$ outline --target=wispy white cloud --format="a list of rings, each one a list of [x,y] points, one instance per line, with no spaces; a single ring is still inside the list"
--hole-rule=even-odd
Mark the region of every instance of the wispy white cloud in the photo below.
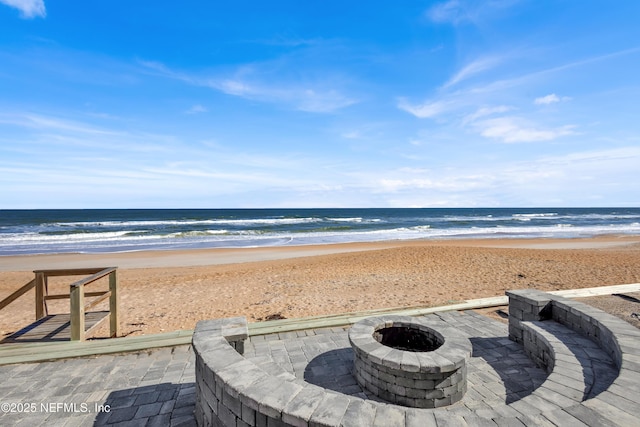
[[[191,85],[207,87],[226,94],[261,102],[287,105],[297,110],[318,113],[331,113],[359,102],[356,98],[346,95],[339,89],[332,87],[331,79],[306,82],[294,81],[284,82],[279,79],[270,80],[267,84],[252,67],[241,67],[229,76],[222,76],[204,77],[172,70],[163,64],[152,61],[139,61],[142,65],[166,77],[183,81]]]
[[[501,59],[497,57],[489,57],[481,59],[472,62],[464,67],[448,80],[443,86],[445,89],[455,85],[473,76],[482,72],[490,69],[494,67],[499,63],[500,63]]]
[[[433,118],[445,112],[449,111],[454,107],[453,103],[444,100],[432,101],[428,101],[422,104],[412,104],[405,98],[400,98],[397,105],[399,109],[403,110],[419,118]]]
[[[507,59],[510,54],[485,56],[469,63],[453,75],[438,89],[433,97],[422,102],[412,102],[403,96],[398,98],[397,107],[419,118],[434,118],[449,113],[453,113],[459,116],[469,116],[469,113],[463,110],[478,109],[478,103],[486,103],[486,94],[478,94],[478,87],[484,88],[487,84],[483,79],[478,84],[467,87],[459,88],[460,84],[473,77],[492,69]],[[480,115],[483,111],[477,111]]]
[[[427,16],[435,22],[444,23],[452,23],[456,24],[462,21],[469,19],[469,13],[460,0],[449,0],[449,1],[435,5],[427,11]]]
[[[340,135],[342,138],[349,139],[359,139],[363,138],[363,134],[361,131],[357,130],[349,130],[351,131],[346,131],[341,133]]]
[[[561,137],[575,134],[574,126],[569,125],[556,128],[547,129],[538,127],[524,119],[516,117],[499,117],[490,119],[475,121],[473,125],[483,137],[500,140],[501,142],[510,143],[548,141]]]
[[[539,97],[534,100],[534,104],[539,105],[545,105],[568,101],[572,98],[568,97],[560,97],[554,93],[541,97]]]
[[[473,162],[466,164],[457,161],[430,168],[414,168],[382,169],[360,174],[358,183],[353,183],[345,188],[360,186],[361,194],[376,194],[379,200],[385,200],[386,205],[403,207],[410,206],[420,207],[439,206],[507,206],[515,204],[525,206],[583,206],[599,199],[606,200],[612,190],[617,194],[608,200],[630,200],[628,181],[633,181],[640,158],[640,147],[622,147],[617,149],[575,152],[562,155],[544,155],[520,161],[513,159],[503,161]]]
[[[498,78],[478,85],[468,90],[470,93],[479,94],[488,94],[508,90],[525,85],[535,83],[536,81],[549,79],[548,76],[565,71],[626,56],[640,53],[640,46],[634,48],[624,49],[613,52],[589,57],[561,64],[520,74],[514,77],[504,78]]]
[[[71,119],[50,115],[30,113],[13,113],[9,114],[0,112],[0,125],[3,131],[0,137],[0,143],[3,151],[10,151],[31,157],[45,158],[48,162],[48,157],[59,158],[70,156],[76,157],[76,153],[80,152],[94,156],[98,153],[113,153],[119,155],[137,156],[141,153],[160,155],[166,154],[167,150],[180,144],[180,140],[171,135],[157,134],[132,130],[123,128],[120,121],[113,127],[98,125],[90,121],[82,121],[78,119]]]
[[[341,109],[357,103],[357,99],[349,97],[334,89],[322,90],[308,89],[294,89],[291,93],[291,98],[297,106],[299,110],[310,112],[327,113]]]
[[[30,19],[38,17],[44,18],[46,15],[46,10],[45,5],[43,0],[0,0],[0,2],[8,6],[18,9],[20,12],[22,17],[26,19]]]
[[[515,109],[515,107],[504,105],[494,106],[493,107],[487,106],[481,107],[473,113],[466,116],[463,120],[463,124],[467,124],[472,123],[481,118],[486,117],[491,115],[503,113],[511,111]]]
[[[195,104],[197,105],[194,105],[186,111],[186,114],[197,114],[204,113],[208,112],[208,109],[205,107],[199,104]]]
[[[247,99],[270,103],[285,104],[292,106],[297,110],[320,113],[329,113],[357,103],[357,99],[348,96],[336,89],[322,87],[322,83],[315,87],[311,85],[295,84],[274,85],[238,79],[208,79],[204,84],[209,87],[230,95],[241,97]]]
[[[448,0],[448,1],[436,4],[426,11],[426,16],[434,22],[439,23],[450,23],[456,25],[467,22],[478,24],[483,19],[502,9],[506,9],[521,1],[519,0]]]
[[[221,80],[211,79],[206,82],[206,85],[210,87],[221,91],[225,93],[230,95],[234,95],[244,97],[249,96],[253,93],[254,94],[260,92],[248,84],[239,80],[235,79],[225,79]]]
[[[540,72],[527,74],[511,79],[481,80],[475,84],[454,90],[454,86],[458,86],[467,79],[491,69],[513,55],[504,54],[491,56],[476,60],[465,66],[448,80],[433,97],[421,103],[413,103],[404,98],[399,98],[398,108],[422,119],[434,119],[465,132],[470,130],[485,138],[504,143],[534,142],[549,141],[575,134],[577,126],[571,124],[561,125],[541,122],[541,118],[533,115],[528,96],[518,95],[519,88],[527,88],[533,77],[540,76]],[[545,105],[569,101],[571,98],[553,93],[534,99],[534,105]],[[486,105],[486,100],[489,99],[506,100],[514,104]],[[517,116],[506,114],[515,110],[521,111]]]
[[[85,134],[102,135],[114,135],[118,133],[110,130],[97,127],[84,123],[72,120],[68,120],[55,117],[28,113],[20,114],[6,114],[0,113],[0,124],[10,125],[35,129],[42,131],[48,131],[53,130]]]
[[[402,98],[397,107],[421,119],[436,119],[449,124],[455,128],[474,131],[483,137],[506,143],[536,142],[549,141],[562,137],[576,134],[576,125],[552,126],[538,123],[534,120],[526,118],[526,111],[517,116],[511,115],[504,115],[520,108],[509,105],[486,106],[476,107],[477,99],[465,92],[461,92],[454,95],[447,95],[427,101],[423,104],[412,104]],[[472,112],[467,112],[472,108],[476,109]]]
[[[387,178],[379,179],[376,183],[376,188],[380,191],[395,193],[393,192],[408,190],[436,190],[456,192],[457,191],[469,191],[480,187],[484,187],[488,185],[487,181],[483,180],[481,176],[471,175],[461,175],[456,177],[448,176],[446,179],[442,178],[435,178],[427,177],[419,178],[391,179]]]
[[[165,206],[178,200],[197,204],[205,200],[251,207],[278,206],[288,207],[311,206],[496,206],[512,203],[531,206],[550,204],[581,205],[589,201],[583,197],[603,195],[612,188],[619,188],[620,198],[636,174],[640,148],[632,147],[609,150],[576,152],[564,155],[534,157],[525,161],[507,160],[500,162],[445,160],[438,165],[430,164],[424,167],[409,167],[352,163],[336,168],[334,158],[321,158],[292,153],[284,155],[254,150],[245,152],[222,143],[186,146],[165,136],[124,133],[116,137],[85,132],[91,125],[77,122],[75,126],[54,126],[47,129],[95,142],[95,150],[78,150],[71,146],[63,152],[57,145],[48,150],[57,150],[58,162],[48,162],[49,155],[36,146],[35,156],[22,156],[20,161],[8,158],[5,144],[0,140],[0,180],[6,188],[32,195],[45,190],[56,197],[38,199],[53,206],[62,200],[70,206],[82,199],[83,206],[100,206],[101,201],[112,198],[128,206]],[[562,133],[563,129],[546,130],[512,117],[511,127],[503,122],[503,131],[497,131],[499,122],[493,122],[497,139],[508,143],[507,129],[515,134],[516,142],[545,139],[545,131]],[[502,114],[503,106],[483,108],[476,112],[479,118],[473,123],[481,123],[492,114]],[[149,153],[137,156],[136,152],[144,142],[149,142]],[[115,140],[117,144],[108,149],[108,143]],[[101,198],[91,199],[97,192]]]

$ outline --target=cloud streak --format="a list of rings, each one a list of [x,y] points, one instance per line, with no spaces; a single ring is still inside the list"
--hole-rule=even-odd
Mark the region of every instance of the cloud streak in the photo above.
[[[43,0],[0,0],[0,4],[1,3],[19,10],[22,18],[27,19],[31,19],[39,17],[43,18],[46,17],[46,10],[45,5]]]
[[[534,100],[534,104],[539,105],[546,105],[567,101],[571,99],[568,97],[560,97],[554,93],[541,97],[539,97]]]
[[[439,23],[447,23],[455,25],[459,25],[467,22],[476,25],[491,16],[497,11],[508,8],[519,2],[519,0],[494,0],[490,1],[482,0],[451,0],[434,5],[426,11],[426,16],[434,22]]]
[[[4,114],[0,113],[0,124],[29,128],[41,131],[59,131],[93,135],[117,135],[118,133],[108,130],[103,129],[84,123],[62,119],[54,117],[28,113],[24,114]]]
[[[477,84],[457,89],[464,82],[493,68],[507,59],[507,55],[495,55],[476,60],[463,67],[443,84],[435,96],[422,102],[412,102],[405,98],[398,98],[397,108],[421,119],[429,119],[465,132],[471,131],[484,138],[502,143],[517,143],[550,141],[577,134],[578,125],[572,124],[563,124],[551,123],[550,118],[540,114],[540,109],[531,109],[531,103],[537,106],[545,106],[571,101],[570,97],[553,93],[535,98],[532,102],[528,94],[535,85],[535,78],[553,72],[558,72],[582,65],[632,53],[631,49],[562,65],[545,70],[526,74],[514,78],[485,81],[480,80]],[[485,105],[489,96],[495,100],[508,99],[510,104]],[[517,115],[512,113],[518,111]]]
[[[474,61],[464,67],[452,77],[443,85],[443,89],[446,89],[456,85],[461,82],[468,79],[477,74],[479,74],[492,68],[496,66],[500,61],[500,59],[495,57],[486,58]]]
[[[208,112],[208,109],[205,107],[199,104],[195,104],[197,105],[194,105],[186,111],[186,114],[197,114],[204,113]]]
[[[422,104],[412,104],[405,98],[400,98],[397,104],[398,108],[411,114],[418,118],[434,118],[455,108],[454,103],[443,100],[432,101],[428,101]]]
[[[483,136],[491,139],[495,139],[505,143],[536,142],[554,140],[561,137],[575,134],[574,127],[569,125],[556,128],[547,129],[538,127],[530,123],[526,120],[516,117],[507,116],[477,121],[472,124],[479,132]]]
[[[225,94],[259,102],[284,105],[297,110],[315,113],[331,113],[357,103],[357,99],[345,94],[339,89],[333,87],[330,79],[326,81],[314,81],[307,83],[297,81],[283,82],[278,79],[270,80],[268,84],[262,81],[252,67],[241,67],[233,75],[224,76],[202,77],[197,75],[174,71],[160,63],[151,61],[139,61],[143,66],[165,77],[182,81],[191,85],[205,87],[218,91]]]

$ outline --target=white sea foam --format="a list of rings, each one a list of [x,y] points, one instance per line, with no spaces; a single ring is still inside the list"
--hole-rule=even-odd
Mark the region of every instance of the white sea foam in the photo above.
[[[270,216],[270,212],[240,213],[236,217],[222,216],[198,219],[147,219],[139,214],[131,216],[129,220],[121,214],[122,220],[97,221],[98,216],[86,216],[93,221],[75,221],[80,215],[75,216],[73,221],[25,222],[21,219],[10,226],[0,225],[0,254],[71,252],[117,252],[150,249],[171,249],[213,247],[246,247],[317,244],[393,240],[457,238],[579,237],[606,234],[640,234],[640,210],[596,210],[591,211],[563,209],[532,212],[525,210],[452,210],[424,210],[368,210],[300,211],[299,215],[276,215]]]
[[[550,213],[539,213],[519,214],[513,214],[512,216],[516,218],[539,218],[554,217],[558,216],[558,213],[552,212]]]
[[[187,226],[217,224],[222,224],[248,226],[261,224],[272,225],[289,225],[324,221],[320,218],[308,217],[310,218],[268,218],[246,219],[218,219],[196,220],[161,220],[143,221],[139,220],[129,221],[108,221],[86,222],[66,222],[48,223],[43,225],[47,226],[62,227],[83,227],[87,228],[94,227],[141,227],[178,226]]]
[[[147,235],[137,235],[131,234],[140,232],[124,231],[115,231],[111,232],[80,233],[60,234],[21,233],[4,234],[0,238],[0,243],[6,243],[10,244],[15,243],[40,243],[47,244],[51,242],[74,242],[101,241],[117,239],[128,239],[155,238],[159,236]]]

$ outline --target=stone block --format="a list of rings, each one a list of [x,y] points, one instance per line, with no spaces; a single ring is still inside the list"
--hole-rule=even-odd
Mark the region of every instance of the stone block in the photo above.
[[[392,349],[392,351],[387,354],[382,361],[382,365],[391,368],[395,370],[400,370],[402,361],[403,353],[401,350]]]
[[[404,351],[402,352],[401,367],[402,371],[409,372],[420,372],[420,361],[418,357],[415,352]]]
[[[326,393],[324,397],[315,410],[312,415],[309,422],[309,427],[332,426],[338,426],[344,415],[350,403],[350,400],[347,396],[335,393]]]
[[[388,402],[395,403],[396,401],[396,395],[393,393],[385,389],[380,388],[378,391],[377,396],[387,401]]]
[[[625,424],[620,424],[587,407],[583,405],[577,404],[565,409],[565,411],[576,418],[581,421],[585,424],[589,426],[608,427],[616,427]]]
[[[396,396],[395,399],[396,400],[395,404],[407,407],[416,408],[418,405],[418,399],[407,396]]]
[[[289,427],[281,420],[268,417],[267,417],[267,427]]]
[[[267,375],[253,364],[253,363],[234,353],[235,363],[230,364],[221,369],[215,371],[216,377],[216,381],[222,385],[224,391],[237,397],[238,393],[238,390],[243,389],[260,379],[264,379]]]
[[[196,394],[196,398],[200,400],[208,403],[213,406],[217,404],[218,400],[214,393],[208,385],[203,383],[198,385]],[[198,394],[198,389],[200,391]]]
[[[406,396],[408,390],[404,387],[396,384],[388,384],[388,391],[396,395],[402,396]]]
[[[402,377],[398,377],[396,380],[396,384],[404,387],[408,389],[411,388],[419,388],[416,384],[416,383],[421,380],[417,380],[412,378]]]
[[[368,426],[372,425],[376,414],[376,409],[378,405],[375,405],[360,399],[354,399],[349,404],[341,421],[340,425],[344,427],[355,427]]]
[[[205,332],[215,333],[219,333],[222,328],[222,324],[221,319],[209,319],[207,320],[202,320],[197,322],[195,330],[196,333]]]
[[[392,405],[379,405],[377,408],[373,424],[374,427],[402,426],[405,424],[406,410],[400,407]]]
[[[246,402],[242,398],[242,403],[246,404],[254,409],[258,409],[259,412],[275,419],[280,419],[283,410],[287,403],[291,400],[302,390],[302,386],[273,377],[268,377],[255,383],[251,388],[247,390],[247,397],[249,398]],[[258,403],[258,408],[253,407],[254,403]]]
[[[406,396],[407,398],[416,399],[425,399],[427,391],[423,388],[407,388],[406,391]]]
[[[217,416],[218,418],[224,426],[236,426],[236,417],[231,410],[223,405],[218,405],[218,409]]]
[[[452,396],[447,396],[439,399],[435,399],[433,403],[434,403],[434,408],[439,408],[451,405],[453,403]]]
[[[283,420],[284,422],[294,426],[307,426],[309,420],[316,409],[325,397],[326,392],[321,388],[310,385],[303,388],[292,400],[288,402],[283,411]]]
[[[241,419],[246,423],[251,426],[255,426],[256,424],[256,411],[253,409],[245,405],[241,405]]]
[[[242,414],[241,409],[241,404],[239,399],[233,397],[229,394],[227,392],[223,392],[222,401],[222,405],[223,405],[232,412],[233,412],[236,417],[241,417]]]
[[[381,345],[381,346],[367,355],[367,359],[368,359],[377,364],[382,364],[383,359],[389,354],[391,353],[393,349]]]
[[[405,427],[437,427],[436,419],[432,411],[413,409],[410,408],[406,410],[405,421]]]
[[[235,341],[247,339],[248,335],[247,322],[245,317],[235,317],[231,318],[218,319],[221,324],[221,334],[229,341]]]
[[[384,384],[386,383],[393,384],[397,381],[395,376],[388,373],[383,372],[379,372],[377,378],[376,378],[380,383]]]
[[[256,412],[256,427],[267,427],[267,419],[268,419],[266,415]]]

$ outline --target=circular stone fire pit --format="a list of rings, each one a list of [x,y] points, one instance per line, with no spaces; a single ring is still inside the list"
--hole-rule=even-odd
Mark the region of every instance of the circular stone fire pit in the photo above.
[[[361,386],[375,395],[389,402],[405,406],[424,408],[435,408],[449,405],[461,400],[467,388],[466,377],[466,363],[471,356],[472,346],[467,338],[451,327],[426,323],[423,319],[404,316],[383,316],[364,319],[353,325],[349,332],[349,339],[355,354],[354,364],[356,379]]]

